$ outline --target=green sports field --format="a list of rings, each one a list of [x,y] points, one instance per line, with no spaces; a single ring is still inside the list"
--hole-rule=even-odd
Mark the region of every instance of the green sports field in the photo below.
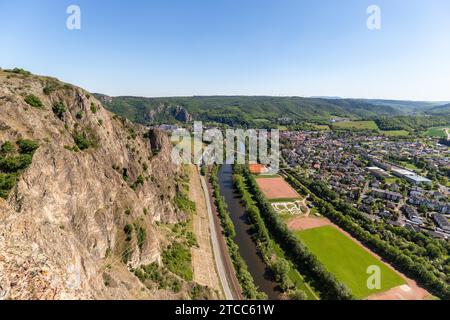
[[[337,229],[331,226],[323,227],[300,231],[295,232],[296,236],[304,242],[307,247],[311,250],[324,265],[328,271],[332,272],[339,280],[350,288],[355,297],[361,299],[373,294],[385,291],[406,283],[399,275],[344,234]],[[373,265],[379,266],[381,271],[381,289],[371,290],[367,288],[367,280],[370,275],[367,272],[367,268]]]

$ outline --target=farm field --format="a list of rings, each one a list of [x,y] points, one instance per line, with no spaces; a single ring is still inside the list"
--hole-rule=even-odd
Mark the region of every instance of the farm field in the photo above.
[[[331,128],[327,125],[325,125],[313,124],[314,129],[321,131],[329,131],[330,129]]]
[[[342,122],[337,122],[332,124],[332,127],[336,129],[346,129],[365,130],[378,130],[378,128],[377,124],[373,121],[344,121]]]
[[[426,136],[443,138],[447,137],[447,136],[444,130],[447,128],[450,128],[450,126],[444,126],[440,127],[437,127],[429,128],[425,133]]]
[[[332,272],[336,277],[350,288],[355,297],[361,299],[377,293],[384,292],[391,289],[405,284],[403,278],[351,239],[336,228],[332,226],[325,226],[316,228],[294,232],[297,237],[311,250],[330,272]],[[381,288],[372,290],[368,289],[366,284],[368,276],[367,272],[367,268],[373,265],[379,266],[381,270]]]
[[[258,186],[262,192],[268,200],[281,200],[286,201],[293,200],[297,200],[301,199],[300,195],[281,177],[267,177],[261,176],[256,178],[256,183],[257,181]]]

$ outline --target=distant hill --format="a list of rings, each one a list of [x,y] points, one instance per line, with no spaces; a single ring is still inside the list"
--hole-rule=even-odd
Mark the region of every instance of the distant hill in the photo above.
[[[438,106],[437,106],[427,110],[427,113],[433,115],[450,115],[450,103],[447,104]]]
[[[390,106],[373,104],[360,100],[346,99],[287,97],[253,96],[205,96],[162,98],[125,97],[113,97],[97,94],[97,98],[101,100],[108,109],[133,121],[144,124],[183,122],[193,120],[198,120],[222,123],[230,125],[255,126],[253,127],[277,125],[282,118],[284,122],[289,119],[296,122],[309,121],[327,122],[332,117],[343,117],[355,119],[369,119],[384,116],[401,115],[402,112]]]
[[[386,106],[391,107],[405,114],[409,114],[426,113],[431,109],[438,106],[445,104],[447,102],[441,102],[419,101],[395,100],[371,99],[364,99],[365,102],[376,105],[381,106]]]

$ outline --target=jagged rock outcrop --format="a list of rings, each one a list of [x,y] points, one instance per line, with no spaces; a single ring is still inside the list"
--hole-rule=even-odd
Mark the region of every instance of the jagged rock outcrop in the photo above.
[[[173,111],[173,115],[176,120],[187,123],[193,121],[193,119],[186,109],[180,106],[177,106]]]
[[[80,88],[62,83],[52,78],[10,73],[0,71],[0,142],[30,139],[40,143],[31,164],[18,178],[7,199],[0,198],[0,299],[54,299],[171,298],[169,293],[149,292],[127,268],[160,260],[160,248],[155,221],[176,222],[184,219],[173,203],[176,191],[176,179],[180,169],[171,162],[171,146],[166,135],[157,131],[147,132],[144,127],[137,126],[108,112],[94,96]],[[126,224],[140,225],[146,232],[145,240],[139,244],[135,237],[130,241],[125,241],[124,228]],[[31,94],[42,102],[42,107],[34,107],[25,101]]]
[[[191,114],[182,106],[173,106],[166,104],[160,104],[160,105],[146,113],[144,117],[145,120],[150,122],[159,121],[163,122],[165,120],[174,120],[185,123],[192,122],[193,118]]]

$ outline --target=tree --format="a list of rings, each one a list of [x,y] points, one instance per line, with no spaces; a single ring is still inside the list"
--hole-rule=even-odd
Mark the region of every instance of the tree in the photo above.
[[[427,244],[426,248],[428,256],[433,259],[440,257],[442,253],[439,247],[438,247],[432,243],[428,243],[430,244]]]
[[[279,283],[282,290],[285,291],[289,288],[293,286],[293,282],[289,279],[288,274],[290,268],[289,264],[285,259],[279,258],[272,264],[271,269],[274,274],[275,279],[277,283]]]
[[[297,290],[291,292],[289,295],[289,297],[293,300],[307,300],[308,298],[305,292],[299,289],[295,289]]]

